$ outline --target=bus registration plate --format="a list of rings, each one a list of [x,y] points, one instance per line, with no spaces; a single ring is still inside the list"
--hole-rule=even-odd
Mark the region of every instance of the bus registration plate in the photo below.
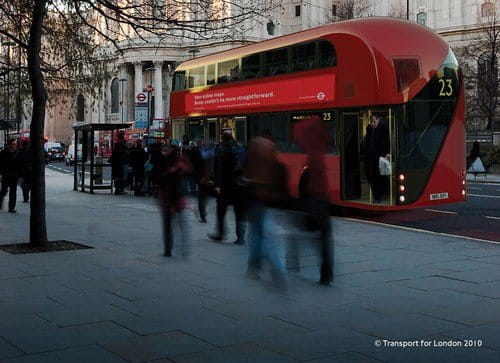
[[[437,200],[448,199],[449,197],[447,192],[443,193],[440,193],[430,194],[430,200]]]

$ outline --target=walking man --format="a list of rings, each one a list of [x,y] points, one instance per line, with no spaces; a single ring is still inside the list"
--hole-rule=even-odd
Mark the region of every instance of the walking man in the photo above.
[[[231,128],[224,128],[222,134],[222,140],[216,147],[215,152],[214,175],[214,190],[216,194],[217,202],[217,221],[216,232],[207,236],[213,240],[218,241],[224,240],[225,236],[224,220],[228,205],[233,204],[236,221],[236,231],[237,239],[233,242],[236,244],[245,244],[245,214],[244,199],[238,194],[238,180],[243,174],[242,162],[244,153],[242,148],[233,137]]]
[[[20,169],[20,160],[19,153],[17,150],[17,141],[14,139],[10,139],[7,144],[7,148],[0,152],[0,178],[1,182],[0,197],[0,209],[2,208],[3,200],[8,191],[9,193],[8,213],[16,213],[15,206],[16,208],[17,186]]]

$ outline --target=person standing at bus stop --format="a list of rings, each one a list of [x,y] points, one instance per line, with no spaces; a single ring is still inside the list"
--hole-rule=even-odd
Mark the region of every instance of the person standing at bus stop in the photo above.
[[[365,161],[366,175],[372,191],[373,197],[373,202],[377,204],[381,202],[388,192],[389,188],[389,183],[388,176],[384,175],[381,175],[379,163],[381,156],[390,160],[390,145],[389,132],[386,119],[381,119],[379,114],[373,112],[370,117],[370,122],[363,143],[363,152],[365,156]]]
[[[244,151],[242,146],[238,144],[233,137],[231,128],[224,128],[222,134],[222,141],[215,147],[214,174],[214,190],[216,194],[217,202],[217,219],[216,232],[207,236],[214,241],[222,241],[225,237],[225,231],[224,220],[228,205],[232,204],[234,209],[236,224],[236,233],[237,239],[233,242],[236,244],[245,244],[245,202],[243,197],[238,192],[238,180],[243,174],[243,165]]]
[[[126,164],[126,152],[125,136],[123,131],[119,131],[117,137],[117,141],[114,146],[112,153],[111,159],[112,169],[112,176],[114,180],[115,186],[115,195],[121,195],[126,194],[125,190],[126,176],[125,170]]]
[[[15,206],[16,208],[17,188],[18,179],[21,167],[19,153],[17,150],[17,141],[14,139],[10,139],[7,144],[7,148],[0,152],[0,179],[1,183],[0,196],[0,211],[2,208],[3,200],[8,191],[9,193],[8,213],[16,213]]]

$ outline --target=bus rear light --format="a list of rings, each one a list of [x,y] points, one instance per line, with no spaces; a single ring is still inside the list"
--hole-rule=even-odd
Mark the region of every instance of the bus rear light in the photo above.
[[[464,180],[463,179],[462,183],[465,187],[466,184],[466,181]]]
[[[405,175],[404,174],[400,174],[399,176],[399,180],[402,181],[406,180],[405,179]]]
[[[404,185],[400,185],[399,188],[400,191],[403,192],[405,191],[405,186]]]
[[[399,197],[399,201],[403,203],[403,201],[404,203],[406,199],[405,196],[402,195]]]
[[[464,170],[462,170],[462,176],[465,176],[466,175],[466,171]]]
[[[462,196],[465,196],[466,195],[466,191],[464,190],[462,190]]]

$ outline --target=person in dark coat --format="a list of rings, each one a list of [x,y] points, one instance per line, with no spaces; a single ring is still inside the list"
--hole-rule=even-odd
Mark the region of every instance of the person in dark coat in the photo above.
[[[134,178],[134,195],[139,196],[144,195],[143,191],[145,175],[145,164],[148,158],[148,156],[144,149],[142,140],[138,139],[135,146],[130,153],[130,160],[132,167]]]
[[[21,171],[21,162],[19,153],[17,149],[17,141],[14,139],[9,139],[6,148],[0,152],[0,177],[1,181],[0,198],[0,209],[2,209],[3,199],[9,191],[9,196],[8,211],[11,213],[16,213],[15,206],[16,208],[17,188],[18,179]]]
[[[32,172],[30,152],[29,141],[25,140],[21,142],[22,147],[20,153],[20,164],[21,168],[20,172],[20,176],[22,179],[21,183],[21,187],[23,194],[23,203],[28,203],[30,198],[31,182],[32,178],[31,176]]]
[[[245,211],[244,200],[239,193],[238,186],[238,179],[243,175],[243,149],[232,136],[232,128],[225,128],[222,134],[222,141],[215,147],[214,176],[214,190],[216,194],[217,202],[217,221],[216,232],[207,236],[213,240],[218,241],[224,240],[225,236],[224,220],[228,205],[233,204],[236,221],[236,231],[237,239],[233,242],[236,244],[245,244]]]
[[[380,118],[379,114],[373,113],[370,117],[370,124],[367,128],[367,132],[363,141],[363,152],[365,156],[365,160],[366,176],[372,191],[374,203],[380,203],[382,199],[389,192],[389,181],[388,176],[382,175],[380,173],[379,161],[380,157],[387,157],[390,161],[390,142],[388,125],[386,120]]]
[[[125,172],[126,154],[126,145],[123,132],[118,132],[118,139],[114,146],[112,153],[111,159],[112,169],[112,176],[114,180],[115,186],[115,195],[119,195],[126,194],[125,190],[126,176]]]
[[[162,213],[162,217],[164,237],[164,256],[171,256],[173,245],[172,220],[174,216],[178,216],[179,225],[182,233],[183,251],[183,255],[187,256],[189,252],[188,244],[189,240],[185,223],[183,212],[186,206],[186,196],[187,192],[185,179],[187,175],[191,170],[191,166],[188,158],[181,155],[179,147],[175,145],[165,145],[162,151],[162,155],[160,159],[161,169],[159,173],[159,202]]]
[[[200,216],[199,221],[206,224],[207,220],[206,201],[211,189],[208,167],[208,163],[209,153],[203,140],[199,140],[197,144],[190,147],[189,154],[188,154],[193,167],[190,177],[196,185],[196,193],[197,197],[199,214]]]

